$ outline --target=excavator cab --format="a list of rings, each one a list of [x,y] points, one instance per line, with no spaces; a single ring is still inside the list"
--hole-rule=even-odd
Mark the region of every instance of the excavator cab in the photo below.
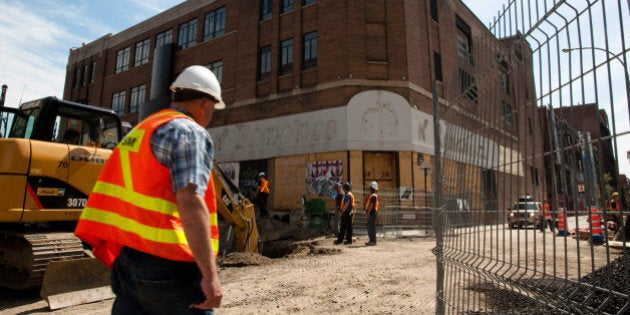
[[[45,279],[54,276],[49,285],[43,285],[41,295],[50,301],[49,296],[82,289],[59,277],[66,275],[58,271],[49,272],[55,264],[69,268],[67,274],[75,276],[85,274],[78,282],[87,283],[97,281],[96,286],[107,285],[107,269],[98,265],[73,232],[76,223],[102,167],[121,138],[121,124],[117,115],[112,110],[47,97],[42,99],[22,104],[19,109],[0,106],[0,200],[0,285],[14,289],[23,289],[41,286]],[[73,293],[72,298],[82,296]],[[68,297],[64,295],[63,300],[68,301]]]

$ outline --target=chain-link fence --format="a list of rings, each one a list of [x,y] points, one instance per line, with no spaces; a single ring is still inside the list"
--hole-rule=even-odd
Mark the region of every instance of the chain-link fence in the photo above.
[[[435,253],[438,258],[437,313],[602,314],[624,314],[630,312],[630,255],[623,220],[628,213],[628,185],[619,166],[626,162],[626,151],[630,148],[628,110],[630,95],[629,66],[630,10],[628,1],[592,1],[510,0],[486,29],[474,19],[455,16],[458,62],[443,65],[444,81],[434,83],[435,145],[433,206],[436,242]],[[439,1],[440,14],[446,15],[457,11],[452,2]],[[400,215],[392,210],[392,220]]]

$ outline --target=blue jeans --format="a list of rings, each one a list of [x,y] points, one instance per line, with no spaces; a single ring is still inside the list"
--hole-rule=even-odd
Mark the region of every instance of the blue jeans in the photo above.
[[[188,307],[192,304],[205,300],[201,285],[201,276],[198,268],[195,263],[178,262],[154,256],[125,247],[113,265],[111,272],[111,283],[112,289],[116,296],[112,309],[112,314],[199,314],[212,315],[214,310],[202,310]]]

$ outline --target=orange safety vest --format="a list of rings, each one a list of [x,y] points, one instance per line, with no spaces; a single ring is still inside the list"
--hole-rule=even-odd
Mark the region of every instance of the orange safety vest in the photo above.
[[[270,185],[268,180],[264,178],[260,178],[261,182],[260,186],[259,187],[259,192],[261,193],[265,193],[269,194],[270,190]]]
[[[543,212],[543,216],[545,219],[549,219],[550,217],[550,208],[549,204],[545,202],[543,206],[544,210]]]
[[[351,192],[347,192],[349,193],[345,194],[350,196],[350,202],[347,209],[345,211],[349,211],[351,214],[353,211],[353,209],[355,205],[355,200],[353,195]],[[345,195],[341,202],[341,210],[344,211],[345,203],[346,197],[345,199]]]
[[[176,118],[191,118],[175,110],[167,109],[151,115],[130,132],[117,146],[103,168],[83,210],[75,231],[77,236],[93,246],[93,254],[107,266],[111,266],[118,256],[122,247],[126,246],[152,255],[176,261],[191,262],[195,261],[184,232],[177,204],[176,196],[172,188],[172,182],[169,169],[158,161],[153,154],[146,154],[152,151],[150,141],[152,135],[158,127]],[[204,198],[210,214],[210,222],[211,244],[214,255],[218,254],[219,236],[217,210],[214,185],[210,175],[208,185]]]
[[[368,214],[373,210],[379,211],[379,202],[378,195],[375,193],[373,193],[366,198],[364,202],[366,213]],[[372,197],[375,197],[375,203],[372,209],[368,209],[369,203]]]

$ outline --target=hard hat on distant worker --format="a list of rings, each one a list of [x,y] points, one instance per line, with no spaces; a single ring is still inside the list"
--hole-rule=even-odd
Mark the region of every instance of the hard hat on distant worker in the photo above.
[[[342,187],[345,190],[350,191],[352,188],[350,183],[348,182],[347,182],[343,184]]]
[[[613,192],[612,195],[614,197],[619,195],[618,192]]]
[[[376,181],[372,181],[369,186],[371,188],[375,190],[378,190],[378,185]]]
[[[214,73],[208,68],[198,65],[188,67],[181,73],[178,76],[169,88],[174,92],[178,90],[192,90],[204,93],[209,95],[216,99],[215,109],[221,109],[225,108],[225,104],[222,99],[221,94],[221,87]]]
[[[260,172],[258,176],[259,177],[264,177],[267,175],[263,172]]]

